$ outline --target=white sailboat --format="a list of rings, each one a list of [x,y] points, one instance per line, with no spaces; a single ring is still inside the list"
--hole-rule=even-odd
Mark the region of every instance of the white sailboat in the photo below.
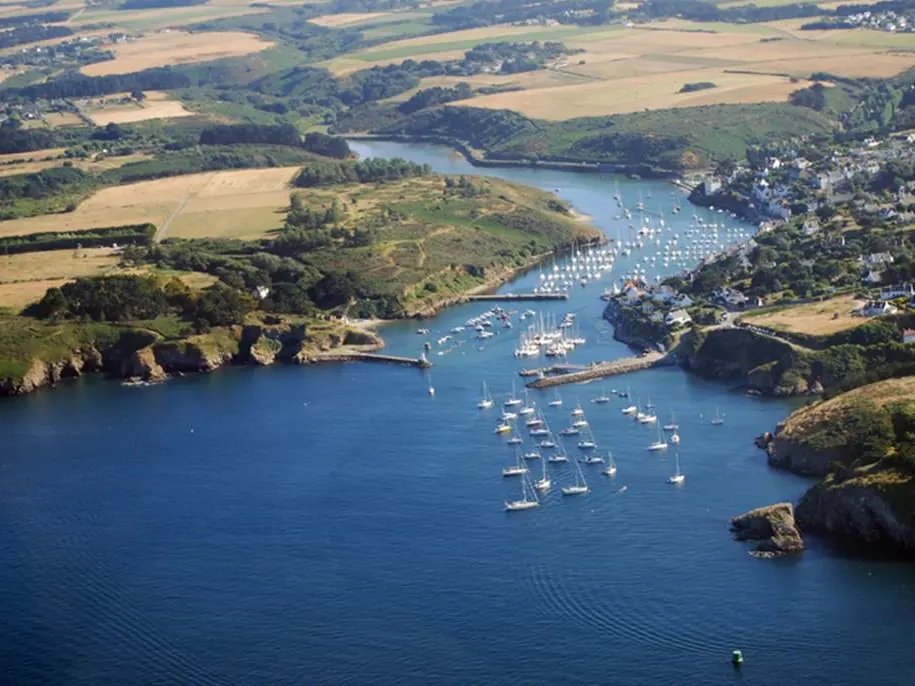
[[[435,389],[432,384],[431,377],[431,371],[428,375],[428,395],[433,396],[435,395]]]
[[[645,412],[639,411],[636,416],[637,421],[642,424],[649,424],[657,422],[657,416],[650,410],[654,407],[651,404],[649,398],[649,403],[645,407]]]
[[[670,443],[676,445],[680,444],[680,438],[679,433],[675,431],[671,436],[670,439]]]
[[[604,388],[602,387],[601,394],[594,398],[592,402],[596,404],[606,404],[610,402],[610,397],[606,393]]]
[[[584,427],[585,436],[578,442],[578,448],[584,450],[590,450],[597,447],[593,434],[589,426]]]
[[[525,390],[525,397],[524,401],[523,406],[517,413],[521,416],[525,416],[534,414],[536,408],[530,403],[527,390]]]
[[[483,385],[483,391],[482,398],[477,405],[479,409],[488,409],[492,408],[494,403],[491,395],[488,390],[486,382],[484,380]]]
[[[676,422],[674,413],[671,411],[671,422],[663,426],[664,431],[672,432],[676,432],[679,428],[679,426]]]
[[[719,413],[718,407],[716,405],[716,414],[714,418],[710,422],[712,425],[719,426],[724,424],[724,418]]]
[[[516,434],[514,434],[508,439],[507,444],[510,445],[519,445],[523,443],[522,438]]]
[[[580,401],[575,408],[570,413],[572,417],[576,417],[583,416],[584,412],[581,406]]]
[[[548,473],[546,464],[546,460],[543,460],[541,464],[542,464],[542,472],[541,477],[534,485],[537,490],[544,491],[549,490],[551,486],[551,480]]]
[[[675,474],[668,478],[668,483],[676,485],[682,484],[685,480],[685,475],[681,473],[680,469],[679,460],[679,453],[678,448],[675,451]]]
[[[666,450],[668,446],[667,442],[663,440],[660,427],[659,425],[657,436],[657,440],[649,445],[647,449],[650,452]]]
[[[562,407],[562,400],[560,396],[558,391],[556,391],[556,395],[553,399],[549,401],[548,406],[551,407]]]
[[[604,463],[604,458],[598,454],[593,453],[579,459],[579,461],[585,464],[600,464]]]
[[[614,477],[617,472],[617,467],[613,458],[612,453],[608,453],[607,461],[608,465],[601,473],[609,477]]]
[[[510,398],[502,403],[506,407],[512,407],[517,406],[522,404],[522,400],[516,397],[515,385],[513,380],[512,385],[512,392]]]
[[[589,489],[583,473],[579,464],[576,461],[575,468],[575,481],[573,485],[562,488],[562,495],[564,496],[583,495],[588,493]]]
[[[527,474],[528,470],[523,461],[520,449],[516,449],[516,464],[503,468],[502,473],[503,477],[519,476]]]
[[[537,497],[536,492],[531,485],[529,477],[526,472],[522,476],[522,498],[519,500],[505,502],[505,510],[508,512],[532,509],[538,507],[540,503]]]

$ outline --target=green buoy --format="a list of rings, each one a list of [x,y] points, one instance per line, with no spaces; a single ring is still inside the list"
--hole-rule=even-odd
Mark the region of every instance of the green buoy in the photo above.
[[[731,659],[732,663],[736,668],[742,665],[744,660],[743,655],[741,650],[733,650]]]

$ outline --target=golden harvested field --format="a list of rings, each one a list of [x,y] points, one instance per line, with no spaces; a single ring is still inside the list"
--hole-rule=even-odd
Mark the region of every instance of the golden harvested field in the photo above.
[[[329,28],[337,28],[359,23],[372,19],[389,15],[389,12],[368,12],[366,13],[344,13],[319,16],[308,20],[310,23]]]
[[[99,127],[112,123],[120,124],[155,119],[175,118],[195,115],[196,114],[186,109],[180,101],[155,101],[141,104],[123,105],[107,108],[97,111],[85,112]]]
[[[109,248],[100,247],[75,250],[70,249],[27,253],[12,255],[0,256],[0,283],[6,284],[25,281],[33,281],[53,279],[67,279],[103,273],[118,265],[119,257]]]
[[[67,283],[70,279],[54,279],[50,280],[28,281],[16,283],[0,283],[0,308],[10,308],[19,310],[41,299],[49,288],[59,287]]]
[[[42,298],[48,288],[58,287],[75,278],[83,276],[97,276],[118,271],[119,257],[109,248],[89,248],[77,251],[73,250],[47,251],[4,256],[0,257],[0,307],[21,308]]]
[[[585,50],[549,68],[563,76],[551,78],[522,75],[503,76],[485,75],[485,84],[509,83],[522,86],[524,90],[478,97],[454,104],[520,111],[527,116],[552,120],[714,104],[785,101],[792,92],[809,84],[802,80],[817,70],[851,76],[891,76],[915,65],[915,52],[894,51],[895,42],[912,42],[911,37],[863,31],[814,32],[830,35],[806,37],[809,32],[794,31],[797,22],[778,22],[771,24],[732,25],[669,20],[627,29],[620,27],[583,28],[558,38],[571,47]],[[686,83],[715,82],[716,88],[688,93],[678,92]],[[413,39],[427,41],[441,36]],[[383,46],[389,50],[398,43]]]
[[[794,332],[812,335],[827,335],[859,326],[868,320],[851,314],[854,309],[861,306],[864,302],[851,295],[842,295],[820,302],[808,303],[767,312],[751,313],[743,316],[752,324],[788,332]]]
[[[282,168],[210,172],[149,181],[103,189],[87,199],[73,212],[0,222],[0,236],[19,235],[52,231],[74,231],[136,223],[151,222],[160,228],[160,238],[165,234],[172,237],[230,236],[248,238],[260,237],[282,226],[290,192],[289,185],[299,167]]]
[[[44,114],[43,122],[52,128],[70,126],[85,126],[84,122],[76,113],[70,112],[51,112]]]
[[[189,33],[181,31],[163,31],[142,37],[127,43],[111,46],[116,56],[114,60],[91,64],[81,68],[83,73],[92,76],[122,74],[150,68],[204,61],[249,54],[273,47],[272,43],[263,40],[254,34],[239,32],[217,32]]]

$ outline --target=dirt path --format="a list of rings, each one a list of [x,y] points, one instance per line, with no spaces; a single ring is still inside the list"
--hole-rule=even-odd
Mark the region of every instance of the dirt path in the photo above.
[[[169,227],[172,221],[183,211],[192,195],[189,193],[182,197],[179,203],[171,213],[162,225],[157,231],[154,237],[154,242],[159,242],[165,239]]]

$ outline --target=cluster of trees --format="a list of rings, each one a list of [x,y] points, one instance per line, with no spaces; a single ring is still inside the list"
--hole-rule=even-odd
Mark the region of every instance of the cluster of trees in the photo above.
[[[703,0],[647,0],[635,14],[654,19],[677,17],[693,21],[705,22],[748,23],[765,22],[797,18],[820,16],[825,12],[815,4],[806,2],[772,6],[759,6],[752,4],[735,7],[721,7]]]
[[[67,11],[50,11],[41,13],[21,14],[12,16],[0,17],[0,29],[4,29],[10,27],[31,24],[58,23],[66,21],[69,17],[71,13]]]
[[[36,199],[60,193],[70,187],[87,183],[90,177],[84,172],[74,167],[63,166],[47,168],[39,172],[4,177],[0,177],[0,207],[19,199],[26,198]]]
[[[314,229],[338,223],[341,217],[342,211],[339,204],[335,198],[330,207],[320,210],[313,210],[303,204],[300,194],[293,194],[291,198],[290,209],[285,222],[286,228],[299,229]]]
[[[693,92],[707,89],[716,88],[717,84],[710,82],[696,82],[692,83],[686,83],[680,88],[679,92],[684,93]]]
[[[347,142],[344,138],[316,132],[306,133],[302,143],[303,147],[310,152],[327,157],[342,159],[350,158],[352,152]]]
[[[399,106],[399,110],[405,114],[411,114],[424,108],[439,104],[471,98],[473,92],[469,84],[465,82],[460,82],[454,87],[434,87],[420,90]]]
[[[136,72],[103,76],[88,76],[75,72],[69,72],[57,78],[23,87],[7,89],[6,94],[27,100],[94,97],[115,93],[151,90],[168,90],[189,87],[193,83],[188,75],[169,67],[158,67]]]
[[[479,73],[485,66],[500,62],[500,73],[515,73],[540,69],[548,61],[565,55],[578,53],[584,51],[570,49],[561,42],[553,41],[540,42],[535,40],[527,43],[518,43],[500,42],[480,44],[469,50],[461,61],[461,66],[469,74]]]
[[[117,275],[108,277],[80,278],[59,288],[50,288],[40,302],[30,308],[29,314],[46,319],[74,319],[107,322],[126,322],[151,319],[174,313],[197,323],[199,328],[237,324],[243,321],[246,314],[254,308],[254,302],[248,295],[223,284],[216,284],[196,296],[177,279],[163,285],[154,277],[131,275]]]
[[[826,87],[820,83],[814,83],[812,86],[792,92],[790,95],[790,101],[793,105],[805,107],[818,111],[825,109],[827,105],[827,100]]]
[[[115,243],[122,245],[145,245],[151,242],[156,230],[153,224],[137,224],[74,232],[55,232],[37,233],[25,235],[0,237],[0,254],[11,254],[75,248],[80,247],[84,248],[102,246],[109,246]]]
[[[8,30],[0,30],[0,49],[4,49],[23,44],[68,36],[73,34],[72,29],[64,26],[49,26],[38,24],[25,24],[27,25],[18,26]]]
[[[296,147],[301,145],[302,139],[297,128],[290,124],[270,125],[246,123],[209,126],[201,131],[199,141],[200,145],[264,144],[281,145]]]
[[[432,173],[430,165],[421,165],[398,158],[386,159],[371,158],[363,161],[356,162],[314,163],[306,164],[293,182],[298,187],[309,187],[353,183],[369,183],[390,181],[411,177],[426,176]]]
[[[53,147],[57,140],[55,134],[45,129],[23,129],[16,120],[8,119],[0,123],[0,154],[11,154],[43,149]]]

